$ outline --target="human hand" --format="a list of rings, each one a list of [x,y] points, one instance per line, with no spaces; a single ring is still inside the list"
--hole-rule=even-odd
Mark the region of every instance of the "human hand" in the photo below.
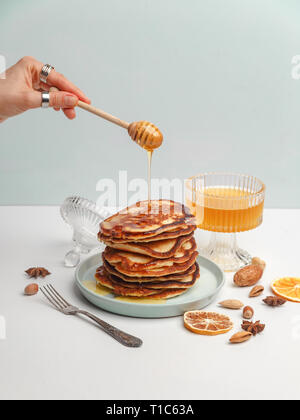
[[[77,116],[74,108],[80,100],[90,104],[90,101],[84,93],[61,74],[52,69],[47,79],[47,84],[40,82],[40,73],[44,64],[31,57],[25,57],[7,70],[5,79],[0,79],[0,122],[24,112],[28,110],[41,107],[41,91],[49,91],[53,85],[61,91],[50,92],[50,106],[57,110],[62,109],[67,118],[73,119]]]

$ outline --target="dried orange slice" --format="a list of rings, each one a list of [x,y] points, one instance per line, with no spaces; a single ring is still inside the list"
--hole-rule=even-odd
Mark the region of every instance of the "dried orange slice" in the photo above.
[[[271,287],[274,293],[275,294],[290,301],[296,302],[300,302],[300,278],[289,277],[285,277],[277,280],[271,285]]]
[[[212,336],[227,333],[233,328],[233,324],[231,320],[228,316],[214,312],[209,312],[199,311],[189,311],[184,314],[184,326],[191,331],[198,334],[203,335],[207,335]]]

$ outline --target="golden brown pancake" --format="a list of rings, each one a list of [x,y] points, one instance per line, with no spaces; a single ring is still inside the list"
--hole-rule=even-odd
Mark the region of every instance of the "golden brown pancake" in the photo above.
[[[134,242],[122,243],[117,243],[104,238],[103,241],[108,247],[124,251],[127,251],[132,253],[136,253],[156,258],[161,259],[169,258],[175,255],[178,250],[180,249],[183,244],[191,240],[194,234],[189,235],[180,237],[172,239],[168,239],[157,241],[141,243]]]
[[[155,268],[147,268],[146,264],[142,269],[142,265],[137,271],[133,271],[132,266],[127,266],[121,262],[111,262],[111,263],[117,271],[130,277],[159,277],[177,273],[182,273],[189,269],[195,263],[198,253],[196,250],[187,261],[180,263],[172,263],[172,265],[166,265]],[[103,259],[107,261],[106,259],[105,252],[103,254]],[[161,261],[166,261],[165,259]]]
[[[171,231],[161,233],[155,236],[143,238],[135,239],[137,238],[130,239],[126,239],[114,238],[105,235],[100,231],[98,235],[99,240],[105,243],[106,241],[110,241],[118,244],[121,243],[125,243],[132,242],[136,241],[136,243],[144,243],[158,241],[168,239],[175,239],[181,236],[185,236],[189,235],[195,231],[196,227],[197,226],[191,225],[190,225],[183,228],[170,230]]]
[[[106,277],[111,281],[112,285],[126,287],[132,289],[138,289],[142,288],[147,289],[170,289],[187,288],[191,288],[195,284],[197,280],[200,276],[200,272],[198,264],[196,262],[196,271],[188,276],[184,276],[179,280],[172,280],[161,282],[154,279],[150,282],[142,282],[138,281],[134,282],[127,282],[123,280],[119,277],[110,273],[105,266],[100,267],[97,271],[95,277],[97,280],[99,272],[100,277],[105,273]],[[100,284],[104,285],[103,282]]]
[[[103,267],[99,267],[101,268],[97,270],[96,278],[97,284],[104,286],[112,290],[114,294],[119,296],[140,297],[149,297],[152,299],[168,299],[179,295],[183,293],[188,290],[184,288],[176,289],[148,289],[140,285],[138,288],[130,288],[121,286],[116,284],[110,279],[108,274]]]
[[[189,269],[182,273],[178,273],[152,278],[154,277],[137,277],[139,278],[127,276],[117,271],[114,267],[109,264],[103,259],[103,265],[106,271],[124,281],[128,283],[133,282],[146,283],[155,281],[156,282],[182,281],[185,278],[192,275],[197,271],[198,265],[197,263],[194,263]],[[163,283],[161,287],[164,287]]]
[[[194,238],[191,238],[190,240],[184,243],[174,256],[167,259],[159,259],[143,255],[119,250],[108,247],[104,250],[103,257],[109,264],[114,266],[119,265],[134,272],[142,271],[145,269],[149,270],[156,269],[162,267],[171,267],[174,263],[178,264],[188,262],[196,249],[196,243]]]
[[[142,239],[154,237],[160,234],[171,231],[185,229],[191,225],[195,227],[195,218],[190,212],[188,208],[181,204],[168,200],[152,200],[139,202],[125,209],[102,222],[100,226],[102,234],[112,239],[125,239],[129,241],[138,241]]]

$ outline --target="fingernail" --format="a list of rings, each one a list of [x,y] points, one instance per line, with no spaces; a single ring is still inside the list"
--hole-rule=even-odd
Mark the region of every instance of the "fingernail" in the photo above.
[[[78,101],[79,100],[75,97],[70,95],[66,95],[64,99],[64,103],[66,107],[72,107],[76,106],[76,105]]]

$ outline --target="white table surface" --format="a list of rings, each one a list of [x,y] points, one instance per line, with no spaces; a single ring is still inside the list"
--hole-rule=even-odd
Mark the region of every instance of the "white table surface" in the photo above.
[[[262,334],[241,345],[228,345],[230,334],[213,337],[198,336],[186,330],[183,326],[181,317],[166,319],[137,319],[118,316],[95,308],[82,298],[74,286],[74,270],[63,267],[63,258],[71,243],[71,231],[61,220],[58,209],[54,207],[0,207],[0,247],[1,251],[0,316],[5,317],[7,330],[7,340],[0,340],[0,399],[245,399],[300,399],[300,304],[290,303],[278,308],[270,308],[263,304],[260,298],[248,300],[248,289],[240,289],[233,286],[232,275],[228,275],[227,283],[216,302],[206,309],[228,313],[235,322],[235,331],[239,330],[241,313],[218,308],[217,302],[227,298],[238,298],[256,309],[256,318],[266,323],[266,329]],[[240,235],[240,244],[267,262],[263,282],[269,295],[269,283],[275,278],[288,275],[300,276],[300,210],[266,210],[263,226],[254,231]],[[125,348],[92,324],[73,317],[67,317],[50,308],[41,295],[30,297],[23,296],[24,286],[29,283],[24,273],[25,269],[35,265],[44,266],[53,273],[48,279],[70,300],[75,304],[90,310],[114,325],[142,338],[145,344],[139,349]]]

